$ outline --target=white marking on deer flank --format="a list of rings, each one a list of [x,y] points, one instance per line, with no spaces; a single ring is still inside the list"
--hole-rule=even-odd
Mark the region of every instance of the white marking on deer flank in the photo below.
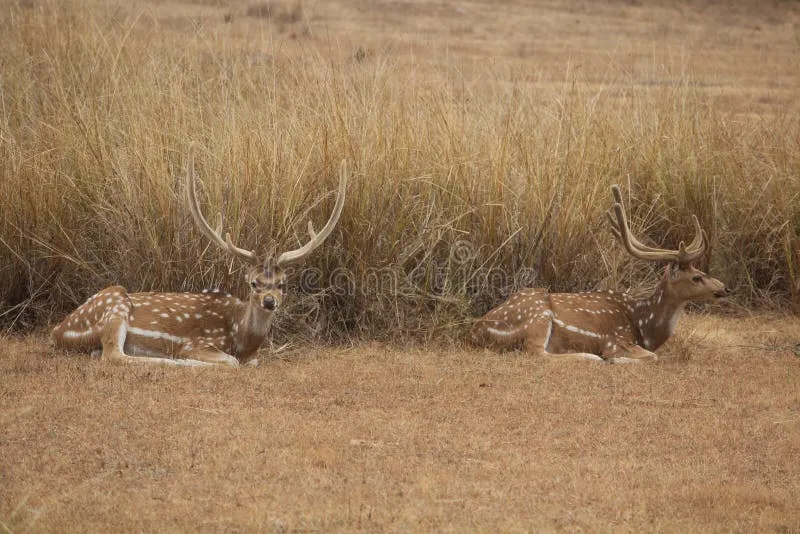
[[[91,328],[83,331],[68,330],[62,333],[64,337],[72,339],[77,338],[84,337],[93,333],[95,329]]]
[[[573,325],[569,325],[565,323],[559,319],[553,317],[553,321],[559,326],[571,332],[578,333],[589,337],[596,338],[600,338],[601,336],[594,332],[577,327]]]
[[[149,330],[133,327],[129,327],[128,330],[129,333],[153,339],[162,339],[177,344],[182,344],[186,342],[185,338],[154,330]]]
[[[487,327],[487,330],[490,334],[503,337],[508,337],[513,335],[517,333],[517,330],[505,331],[498,330],[494,328],[491,327]]]
[[[598,338],[602,337],[598,334],[572,325],[565,325],[564,328],[569,331],[581,334],[590,337],[594,338]]]

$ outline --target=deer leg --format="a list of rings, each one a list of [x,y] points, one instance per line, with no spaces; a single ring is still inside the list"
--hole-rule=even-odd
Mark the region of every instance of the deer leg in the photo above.
[[[524,345],[527,352],[536,356],[550,360],[556,361],[574,361],[581,360],[602,361],[601,357],[594,354],[578,352],[576,353],[550,353],[548,349],[554,326],[551,316],[537,320],[528,327]]]
[[[101,336],[102,352],[101,356],[103,359],[124,361],[132,357],[124,354],[123,350],[125,339],[127,336],[127,321],[121,316],[109,318],[102,330]]]
[[[607,362],[617,364],[640,363],[645,363],[655,361],[658,359],[655,353],[649,351],[638,345],[635,345],[624,350],[619,351],[613,355],[609,356]]]
[[[175,360],[178,361],[190,361],[195,360],[203,362],[207,365],[218,365],[222,364],[234,367],[239,367],[240,365],[238,359],[233,356],[221,351],[210,350],[206,349],[193,349],[181,352],[181,356],[185,355],[191,357],[193,360]]]
[[[197,360],[176,360],[168,358],[164,358],[141,356],[132,356],[128,355],[123,352],[124,345],[127,334],[128,326],[126,318],[118,315],[110,318],[103,327],[101,337],[102,349],[101,358],[111,361],[119,361],[129,363],[141,363],[174,366],[206,366],[210,364]]]

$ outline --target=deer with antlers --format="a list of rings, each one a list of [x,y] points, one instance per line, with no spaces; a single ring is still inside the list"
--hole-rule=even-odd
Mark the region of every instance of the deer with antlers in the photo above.
[[[695,268],[692,263],[705,253],[707,238],[696,216],[692,216],[695,232],[694,240],[686,247],[682,241],[676,251],[650,247],[639,241],[630,231],[620,189],[616,185],[611,188],[615,202],[607,214],[615,236],[631,256],[641,260],[675,262],[677,268],[668,264],[660,284],[648,298],[637,299],[625,293],[611,291],[578,293],[548,293],[544,288],[525,289],[513,294],[502,304],[491,310],[474,324],[471,334],[473,341],[479,345],[512,346],[523,344],[528,353],[554,358],[600,360],[612,363],[635,363],[657,359],[655,352],[672,334],[687,302],[710,300],[724,297],[728,291],[723,283]]]
[[[268,333],[274,313],[282,303],[286,289],[286,268],[304,259],[325,241],[336,225],[343,209],[347,179],[346,164],[342,163],[337,197],[331,216],[318,234],[308,222],[310,240],[300,248],[282,253],[274,262],[234,245],[229,234],[223,239],[220,224],[214,230],[200,211],[196,194],[193,159],[190,153],[188,168],[187,202],[194,220],[203,235],[227,253],[242,260],[250,266],[245,276],[251,292],[246,302],[219,291],[196,293],[169,293],[153,292],[129,293],[121,286],[109,287],[95,294],[54,328],[51,337],[57,347],[90,350],[102,349],[102,358],[121,361],[193,366],[224,364],[235,366],[242,364],[258,365],[257,352]]]

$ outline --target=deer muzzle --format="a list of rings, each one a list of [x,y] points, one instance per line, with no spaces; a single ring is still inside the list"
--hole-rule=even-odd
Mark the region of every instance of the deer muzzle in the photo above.
[[[265,309],[270,311],[274,311],[277,307],[278,303],[274,297],[269,295],[262,298],[261,306]]]

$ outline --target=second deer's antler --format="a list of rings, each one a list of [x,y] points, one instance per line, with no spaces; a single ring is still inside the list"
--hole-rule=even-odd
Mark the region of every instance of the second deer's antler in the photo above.
[[[615,202],[612,207],[607,213],[613,234],[633,257],[640,259],[654,261],[674,261],[683,267],[687,266],[705,253],[707,239],[696,215],[691,215],[695,229],[695,237],[687,247],[682,240],[677,250],[660,249],[645,245],[634,236],[630,229],[625,212],[621,191],[617,185],[612,185],[612,192]]]

